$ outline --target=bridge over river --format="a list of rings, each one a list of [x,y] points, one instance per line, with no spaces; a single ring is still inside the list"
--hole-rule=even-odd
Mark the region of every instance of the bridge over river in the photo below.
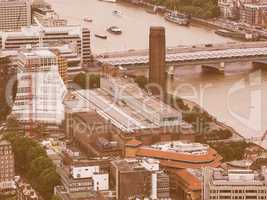
[[[224,73],[225,66],[232,63],[239,62],[251,62],[254,67],[264,67],[267,63],[267,42],[248,42],[246,43],[230,43],[214,45],[209,44],[205,45],[197,46],[180,46],[171,48],[167,48],[166,52],[166,58],[167,72],[172,73],[171,71],[180,66],[192,66],[201,65],[204,70],[206,70],[220,73]],[[97,61],[103,64],[108,64],[116,66],[120,66],[129,69],[134,68],[147,68],[149,63],[148,50],[131,50],[123,52],[115,52],[105,53],[95,56]]]

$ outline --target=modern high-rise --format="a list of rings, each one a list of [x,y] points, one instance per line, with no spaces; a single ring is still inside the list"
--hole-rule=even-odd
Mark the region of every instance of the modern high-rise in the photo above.
[[[251,199],[249,200],[258,199],[267,199],[267,173],[266,169],[262,169],[260,172],[247,169],[232,169],[226,171],[222,169],[216,169],[206,168],[204,171],[204,189],[203,193],[204,195],[203,199],[207,200],[222,199]]]
[[[29,26],[31,23],[31,5],[29,0],[0,0],[0,31],[18,30],[19,29],[24,26]]]
[[[61,124],[64,119],[64,109],[63,100],[66,93],[66,87],[59,73],[58,68],[58,60],[56,55],[52,51],[44,49],[40,49],[34,50],[29,49],[29,50],[21,52],[18,59],[18,82],[16,99],[12,109],[12,113],[19,121],[24,122],[33,122],[49,124]]]
[[[166,66],[165,62],[166,50],[165,31],[164,27],[151,27],[150,29],[149,42],[149,82],[156,85],[155,87],[151,87],[152,93],[155,94],[159,94],[160,92],[165,93],[166,85]]]
[[[0,192],[1,194],[1,190],[14,189],[15,185],[14,181],[15,171],[15,166],[14,157],[12,149],[11,143],[5,140],[0,140]]]

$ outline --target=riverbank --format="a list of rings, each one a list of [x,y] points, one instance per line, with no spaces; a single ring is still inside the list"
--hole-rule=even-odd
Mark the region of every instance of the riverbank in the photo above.
[[[228,38],[232,38],[239,41],[252,41],[265,40],[267,37],[267,32],[265,33],[256,29],[254,29],[250,27],[243,27],[243,24],[242,26],[238,23],[231,21],[227,21],[223,19],[212,17],[214,18],[204,19],[199,17],[193,16],[192,15],[187,13],[190,17],[190,23],[194,26],[201,26],[207,28],[216,30],[220,29],[225,30],[231,32],[228,36],[222,36]],[[170,9],[164,6],[153,4],[145,1],[139,0],[118,0],[118,2],[128,3],[136,6],[144,8],[148,12],[152,14],[159,14],[162,16],[166,13],[177,12],[177,10]],[[235,35],[238,34],[242,37],[236,39]],[[149,12],[152,10],[154,12]],[[184,14],[179,12],[178,12],[180,14]]]
[[[227,129],[231,131],[233,133],[233,137],[231,138],[234,138],[238,140],[245,140],[245,138],[233,128],[230,126],[228,126],[228,125],[217,120],[216,117],[211,114],[203,108],[198,104],[192,101],[186,99],[182,99],[184,103],[190,107],[192,110],[195,106],[196,107],[202,111],[208,113],[210,117],[214,119],[214,123],[219,127],[223,129]]]

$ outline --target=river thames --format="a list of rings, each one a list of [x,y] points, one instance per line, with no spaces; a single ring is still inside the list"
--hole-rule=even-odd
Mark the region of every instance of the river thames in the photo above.
[[[96,0],[47,0],[61,17],[68,19],[69,24],[82,24],[89,27],[91,31],[91,41],[93,54],[120,50],[141,49],[148,49],[148,35],[150,26],[164,26],[166,30],[166,42],[168,47],[180,45],[189,45],[219,43],[233,42],[233,40],[216,35],[213,30],[199,26],[181,27],[165,21],[161,16],[147,13],[144,9],[135,7],[127,4],[117,4],[103,2]],[[267,115],[265,111],[267,110],[267,72],[263,71],[252,71],[252,66],[248,63],[236,63],[226,67],[226,75],[202,74],[200,66],[179,68],[176,72],[175,80],[169,81],[169,91],[173,92],[176,91],[179,96],[193,101],[197,103],[219,120],[234,128],[238,132],[246,138],[261,136],[267,128]],[[123,32],[121,36],[108,34],[105,28],[115,25],[121,28]],[[103,33],[107,35],[109,39],[105,40],[93,37],[97,33]],[[111,13],[114,9],[122,12],[121,16],[117,16]],[[90,23],[82,22],[85,17],[91,18],[94,22]],[[267,147],[267,140],[262,143],[262,146]]]

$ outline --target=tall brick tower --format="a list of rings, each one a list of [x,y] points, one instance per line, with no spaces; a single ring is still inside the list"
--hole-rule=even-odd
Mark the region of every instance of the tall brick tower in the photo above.
[[[165,28],[163,27],[151,27],[150,29],[149,42],[149,82],[152,83],[156,84],[160,86],[163,92],[163,97],[165,96],[166,86],[166,70],[165,59],[166,51],[165,32]],[[152,86],[151,90],[154,95],[159,95],[159,91],[160,92],[157,88],[153,87]]]

